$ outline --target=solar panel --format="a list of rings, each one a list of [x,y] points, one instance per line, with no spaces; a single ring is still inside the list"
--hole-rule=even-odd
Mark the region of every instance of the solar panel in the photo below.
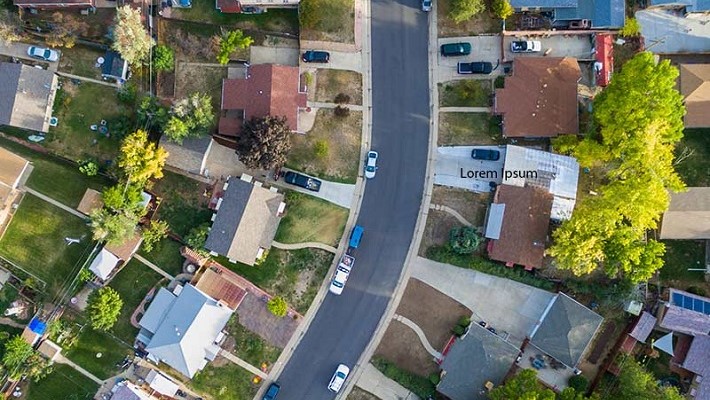
[[[673,293],[672,300],[673,304],[683,307],[683,298],[684,296],[678,293]]]
[[[682,293],[673,292],[671,298],[672,304],[690,310],[710,315],[710,302],[700,299],[686,295]]]
[[[697,299],[694,299],[694,305],[693,307],[694,311],[703,312],[704,312],[704,306],[705,302],[701,300]]]

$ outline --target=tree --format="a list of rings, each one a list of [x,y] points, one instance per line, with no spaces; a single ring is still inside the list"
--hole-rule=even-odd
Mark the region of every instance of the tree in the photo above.
[[[217,54],[217,60],[220,64],[225,65],[229,62],[231,54],[235,52],[238,49],[247,49],[254,41],[251,37],[244,35],[241,30],[232,30],[234,31],[229,31],[222,35],[219,41],[219,48]]]
[[[270,312],[274,315],[278,317],[283,317],[287,314],[288,308],[286,301],[280,296],[277,296],[270,299],[267,303],[267,307]]]
[[[160,220],[154,220],[156,221],[151,221],[149,227],[143,230],[143,247],[146,252],[151,252],[156,244],[168,236],[169,227],[167,222]]]
[[[481,0],[451,0],[450,4],[451,8],[449,16],[456,24],[469,20],[476,15],[484,11],[485,9],[485,3]]]
[[[141,186],[149,179],[153,178],[157,179],[163,176],[162,169],[168,154],[165,149],[149,141],[146,132],[142,130],[138,130],[125,138],[122,143],[121,150],[118,161],[119,168],[122,168],[128,182],[133,182]]]
[[[205,250],[204,246],[210,230],[210,224],[202,224],[202,225],[192,228],[185,237],[184,240],[187,246],[201,255],[205,257],[209,257],[209,252]]]
[[[52,367],[50,366],[49,361],[36,351],[32,351],[34,352],[29,356],[25,362],[25,375],[32,381],[36,382],[47,376],[52,371]]]
[[[492,0],[491,9],[494,15],[500,19],[504,20],[511,16],[514,12],[513,8],[508,0]]]
[[[481,237],[474,228],[466,226],[454,227],[450,232],[449,245],[453,251],[459,254],[470,254],[475,252],[479,247],[482,241]]]
[[[131,237],[135,232],[135,228],[140,219],[140,215],[124,212],[112,212],[105,208],[93,211],[90,215],[92,231],[94,240],[104,240],[111,244],[121,244]]]
[[[187,98],[176,101],[172,109],[173,116],[169,119],[163,131],[170,140],[180,143],[187,137],[199,137],[205,135],[214,122],[214,114],[212,106],[212,100],[209,95],[200,93],[193,93]]]
[[[18,14],[2,8],[0,11],[0,42],[8,45],[15,41],[19,41],[22,37],[22,32],[20,20]]]
[[[50,33],[45,39],[48,45],[52,47],[62,47],[71,48],[75,45],[76,41],[79,37],[87,34],[90,28],[87,22],[71,14],[56,12],[51,15],[52,23],[52,27]]]
[[[623,37],[636,37],[641,35],[640,25],[636,19],[632,17],[626,17],[624,25],[619,34]]]
[[[656,64],[650,52],[638,54],[625,64],[623,70],[615,74],[610,84],[594,101],[594,121],[598,131],[580,141],[564,140],[561,147],[574,155],[580,163],[602,177],[603,184],[593,189],[598,195],[584,197],[578,204],[570,220],[566,221],[553,233],[554,243],[549,250],[559,268],[570,270],[577,275],[587,274],[601,267],[610,277],[624,277],[634,283],[646,280],[663,265],[664,244],[646,237],[646,232],[656,228],[660,217],[669,205],[669,191],[683,190],[684,184],[673,168],[673,152],[676,144],[682,137],[684,113],[681,96],[675,88],[678,72],[667,60]]]
[[[120,53],[123,59],[132,65],[137,65],[146,60],[153,45],[154,41],[150,36],[144,27],[141,17],[141,11],[128,5],[117,8],[116,12],[113,49]]]
[[[291,148],[290,137],[290,130],[284,117],[266,116],[261,118],[253,118],[245,123],[241,134],[237,137],[236,152],[241,162],[251,169],[261,169],[268,170],[283,166],[286,160],[286,156]]]
[[[87,308],[92,329],[105,331],[113,327],[120,314],[123,302],[118,292],[109,286],[105,286],[93,292],[89,297]]]
[[[2,360],[2,364],[9,374],[11,379],[16,380],[22,376],[26,360],[34,353],[33,347],[19,335],[12,337],[5,345],[4,354]]]
[[[555,393],[551,390],[544,387],[537,379],[536,371],[531,369],[524,369],[503,384],[491,390],[488,396],[491,400],[555,400]]]
[[[154,68],[158,71],[172,71],[174,68],[174,53],[173,49],[165,45],[158,45],[153,48],[153,64]]]
[[[104,190],[102,194],[103,207],[113,212],[127,212],[137,214],[143,210],[142,188],[136,185],[117,184]]]
[[[680,395],[675,387],[661,387],[657,384],[657,380],[651,373],[647,371],[637,362],[633,359],[629,357],[624,360],[621,366],[621,371],[618,377],[618,381],[609,397],[615,400],[634,400],[638,399],[651,400],[682,400],[684,397]]]

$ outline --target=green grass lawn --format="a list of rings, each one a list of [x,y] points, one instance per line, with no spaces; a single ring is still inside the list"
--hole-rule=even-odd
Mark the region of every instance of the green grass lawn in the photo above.
[[[704,282],[704,273],[701,271],[688,271],[689,268],[704,268],[705,246],[703,241],[683,240],[667,240],[662,242],[666,245],[666,252],[664,256],[664,265],[660,271],[660,278],[667,280],[671,280],[686,281],[690,283],[695,282],[699,283]]]
[[[256,14],[222,13],[215,8],[215,2],[208,0],[193,0],[191,9],[173,9],[173,17],[180,19],[204,23],[223,25],[227,28],[252,29],[281,32],[294,34],[298,34],[298,13],[296,9],[284,9],[273,8],[262,14]]]
[[[77,44],[71,48],[63,48],[61,57],[59,63],[59,71],[90,78],[97,79],[101,79],[101,69],[96,67],[96,60],[100,57],[104,56],[106,52],[87,46]]]
[[[692,187],[706,187],[710,186],[710,129],[706,128],[704,129],[686,129],[684,133],[684,137],[676,148],[676,157],[682,154],[686,151],[691,151],[692,155],[681,161],[676,167],[676,171],[680,174],[687,186]]]
[[[132,344],[135,339],[138,329],[133,327],[130,322],[130,318],[136,308],[151,288],[155,286],[161,280],[162,276],[133,258],[128,264],[124,266],[121,270],[111,282],[109,286],[116,290],[120,295],[123,301],[123,305],[120,316],[116,324],[111,330],[114,335],[127,343]]]
[[[427,398],[434,395],[436,391],[435,385],[427,378],[413,374],[398,367],[393,363],[381,357],[375,357],[370,361],[376,368],[386,376],[408,389],[413,393],[423,399]]]
[[[253,398],[258,389],[258,385],[254,385],[251,381],[253,377],[250,373],[240,367],[230,363],[216,368],[211,362],[207,367],[196,375],[191,382],[191,387],[196,391],[209,395],[211,399],[228,400],[241,400]]]
[[[492,92],[492,84],[490,80],[480,80],[466,79],[439,84],[439,102],[441,107],[486,107],[490,106],[490,96]]]
[[[284,243],[317,242],[337,246],[343,232],[348,216],[348,210],[321,199],[297,192],[289,191],[286,195],[287,206],[285,215],[281,221],[275,240]]]
[[[171,231],[180,236],[184,236],[189,232],[191,228],[196,227],[204,223],[209,223],[213,212],[206,207],[209,198],[203,196],[206,185],[200,182],[178,174],[167,171],[164,171],[165,176],[154,184],[153,189],[163,200],[158,211],[158,218],[164,220],[169,224]]]
[[[49,284],[49,290],[53,291],[72,280],[93,247],[90,230],[85,221],[65,211],[30,194],[26,194],[19,208],[5,234],[0,242],[0,254],[28,272],[35,275]],[[81,243],[68,246],[65,241],[65,237],[83,238]]]
[[[32,382],[26,390],[26,400],[46,400],[50,399],[63,400],[91,400],[99,388],[98,384],[86,377],[69,366],[55,363],[53,366],[53,372],[43,379],[38,382]]]
[[[182,245],[178,242],[170,238],[164,238],[154,246],[151,252],[146,252],[142,246],[138,253],[171,275],[175,276],[181,273],[184,260],[185,260],[180,253],[180,248]]]
[[[485,113],[459,113],[443,112],[439,114],[439,125],[438,146],[444,146],[467,145],[489,145],[505,143],[501,135],[501,128],[499,124],[499,118]]]
[[[230,320],[227,326],[227,329],[231,337],[235,338],[235,346],[233,353],[246,361],[252,365],[259,367],[264,361],[270,365],[276,361],[281,353],[281,349],[270,345],[260,337],[243,327],[238,321],[238,315],[235,313]]]
[[[107,333],[92,330],[88,325],[88,321],[82,321],[80,316],[77,320],[87,324],[80,333],[76,342],[72,347],[64,352],[65,356],[74,362],[101,379],[107,379],[117,373],[119,369],[115,366],[119,362],[127,355],[133,353],[133,349],[129,346],[120,342]],[[101,356],[97,357],[100,352]]]

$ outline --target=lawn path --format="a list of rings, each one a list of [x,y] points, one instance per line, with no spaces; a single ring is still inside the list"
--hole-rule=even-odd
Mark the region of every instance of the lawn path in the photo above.
[[[99,84],[106,86],[108,86],[117,88],[121,87],[118,84],[114,83],[110,83],[105,81],[81,76],[67,73],[63,72],[56,72],[57,75],[68,78],[73,79],[77,79],[83,81]]]
[[[140,255],[136,253],[133,257],[137,260],[144,264],[158,273],[167,278],[171,280],[175,278],[174,277],[151,262]]]
[[[334,109],[341,106],[357,111],[363,111],[363,105],[346,104],[342,104],[322,102],[313,102],[309,101],[308,104],[309,107],[318,108],[325,108]]]
[[[393,319],[403,323],[405,325],[414,331],[419,338],[420,341],[427,351],[429,353],[435,358],[439,360],[443,359],[443,355],[435,349],[429,342],[421,328],[415,323],[409,319],[405,317],[395,313]]]
[[[465,112],[484,113],[488,113],[492,110],[491,109],[490,107],[440,107],[439,110],[441,112]]]
[[[77,210],[57,201],[52,198],[34,190],[26,186],[24,188],[27,192],[68,212],[80,218],[85,219],[87,216]]]
[[[449,207],[444,205],[430,203],[430,209],[439,211],[443,211],[453,216],[461,223],[469,227],[474,225],[468,221],[459,213],[455,210]]]
[[[267,374],[259,369],[231,353],[221,348],[219,354],[224,357],[231,362],[243,368],[249,372],[262,378],[263,379],[268,379],[268,374]]]
[[[307,242],[291,244],[287,244],[274,241],[273,240],[272,245],[277,248],[284,250],[294,250],[308,248],[315,248],[330,252],[334,254],[338,252],[336,248],[322,243],[316,242]]]
[[[26,328],[24,324],[22,324],[18,323],[9,318],[3,317],[1,318],[0,319],[0,324],[6,325],[17,328],[22,329]]]
[[[100,385],[101,385],[105,382],[86,370],[65,357],[60,353],[55,360],[56,362],[67,365],[71,367],[93,381]]]

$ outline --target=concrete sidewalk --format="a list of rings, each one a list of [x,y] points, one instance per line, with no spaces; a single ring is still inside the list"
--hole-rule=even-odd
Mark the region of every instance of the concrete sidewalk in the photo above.
[[[78,211],[59,202],[50,197],[43,194],[35,190],[25,186],[23,189],[28,193],[33,195],[39,198],[76,216],[82,219],[86,219],[87,216]]]
[[[140,255],[136,253],[135,255],[134,253],[134,258],[150,268],[165,277],[171,280],[175,278],[174,277],[151,262]]]
[[[355,385],[368,392],[376,396],[382,400],[417,400],[420,398],[405,388],[384,375],[371,364],[367,363],[362,368],[362,372],[358,380]]]
[[[83,368],[65,357],[63,354],[59,354],[55,360],[55,362],[67,365],[71,367],[96,383],[101,385],[105,382]]]
[[[337,253],[337,249],[332,246],[317,242],[308,242],[288,244],[275,241],[273,241],[272,246],[279,249],[288,250],[293,250],[307,248],[315,248],[319,249],[335,254]]]

